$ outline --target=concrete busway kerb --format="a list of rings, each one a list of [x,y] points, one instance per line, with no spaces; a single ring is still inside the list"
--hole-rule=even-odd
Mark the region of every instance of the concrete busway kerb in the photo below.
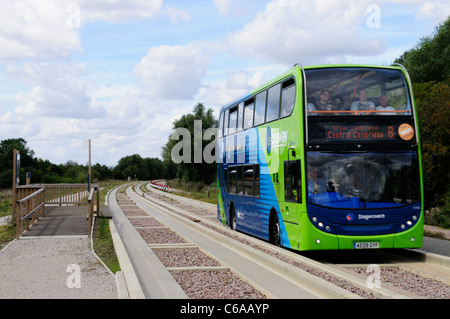
[[[281,261],[265,253],[248,246],[208,228],[201,226],[182,216],[176,214],[165,208],[155,204],[145,199],[145,203],[169,215],[173,218],[181,222],[186,226],[196,231],[201,231],[202,234],[215,241],[228,247],[237,253],[246,257],[251,256],[257,263],[266,268],[275,271],[285,278],[295,283],[300,286],[307,287],[324,298],[342,299],[343,298],[359,299],[362,298],[348,291],[326,281],[303,270]],[[270,294],[257,284],[248,278],[243,278],[256,288],[261,290],[270,296]],[[219,228],[223,231],[229,231],[228,228],[214,223],[214,227]],[[135,195],[135,199],[142,201],[144,199]],[[164,206],[166,204],[153,199],[150,200],[157,202]],[[237,270],[230,267],[234,272],[239,273]],[[239,234],[233,231],[233,235]],[[244,239],[249,240],[248,235]],[[259,240],[257,243],[262,244]]]
[[[402,294],[395,290],[384,287],[376,288],[370,288],[367,283],[367,280],[356,275],[352,276],[348,272],[332,267],[297,254],[284,249],[277,248],[271,244],[253,237],[248,236],[232,230],[228,227],[215,223],[206,219],[202,219],[202,223],[207,224],[231,235],[247,240],[253,244],[262,246],[265,249],[291,259],[322,272],[326,273],[338,279],[346,281],[367,292],[372,293],[375,297],[389,299],[410,299],[410,296]],[[220,235],[224,237],[219,240],[224,240],[239,253],[245,255],[251,254],[260,264],[273,270],[278,270],[283,269],[283,275],[293,281],[303,285],[308,284],[313,285],[318,293],[326,295],[330,298],[360,298],[360,297],[348,291],[326,281],[303,270],[272,257],[265,253],[233,240],[226,236]],[[178,218],[191,227],[206,229],[212,237],[216,237],[216,232],[196,224],[190,220],[175,214],[169,210],[164,210]],[[187,211],[183,211],[183,214],[195,218],[199,217]],[[151,200],[157,202],[164,207],[167,204],[152,198]],[[163,195],[167,193],[152,189],[152,191]],[[143,194],[138,187],[136,188],[138,193]]]
[[[167,298],[172,299],[186,299],[187,296],[175,280],[124,215],[116,201],[111,206],[111,201],[108,200],[113,219],[114,244],[121,268],[123,272],[130,299],[144,299],[148,298],[153,299]],[[115,188],[109,195],[115,197],[116,191],[120,188],[129,186],[127,184]],[[122,234],[117,228],[117,221],[122,230]],[[121,237],[126,234],[126,238]]]

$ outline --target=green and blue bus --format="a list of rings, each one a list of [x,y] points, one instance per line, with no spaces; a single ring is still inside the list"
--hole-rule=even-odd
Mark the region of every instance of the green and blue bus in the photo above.
[[[304,67],[297,65],[288,71],[220,109],[216,154],[217,158],[218,220],[231,228],[291,249],[300,250],[322,250],[383,248],[418,248],[422,246],[424,213],[423,202],[423,187],[420,145],[414,100],[408,73],[402,65],[384,66],[354,65],[328,65]]]

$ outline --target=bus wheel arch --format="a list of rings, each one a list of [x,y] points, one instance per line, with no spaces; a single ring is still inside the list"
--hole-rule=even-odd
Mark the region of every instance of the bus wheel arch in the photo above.
[[[277,212],[274,207],[273,209],[272,207],[269,217],[269,241],[276,246],[281,246],[281,234],[279,220]]]

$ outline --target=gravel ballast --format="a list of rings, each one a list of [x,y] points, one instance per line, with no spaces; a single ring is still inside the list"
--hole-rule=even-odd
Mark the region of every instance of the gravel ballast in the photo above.
[[[410,294],[415,295],[419,298],[436,299],[446,299],[450,298],[449,291],[450,286],[449,286],[438,281],[422,277],[405,271],[394,270],[391,268],[383,269],[383,275],[381,279],[382,283],[399,288]],[[284,258],[280,256],[274,256],[310,273],[325,280],[334,284],[339,287],[347,290],[353,294],[358,295],[363,298],[371,299],[376,297],[369,292],[356,287],[349,283],[312,268]],[[210,225],[205,225],[205,226],[220,232],[225,235],[252,246],[252,245],[245,240],[222,232]],[[195,213],[196,209],[188,205],[179,203],[177,207],[183,208]],[[445,251],[444,255],[448,254],[448,245],[443,245]],[[154,196],[152,193],[151,197],[157,197],[160,201],[162,196]],[[429,238],[425,238],[424,242],[431,239]],[[185,215],[181,213],[175,212],[180,215]],[[216,217],[213,221],[217,221]],[[267,252],[268,254],[272,254],[271,252]],[[258,247],[253,248],[260,249]]]
[[[171,273],[183,289],[189,298],[196,299],[265,299],[266,297],[261,293],[229,271],[172,271]]]

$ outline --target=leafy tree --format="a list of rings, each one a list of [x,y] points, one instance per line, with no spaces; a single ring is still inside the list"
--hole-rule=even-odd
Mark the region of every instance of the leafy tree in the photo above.
[[[16,138],[4,140],[0,142],[0,188],[8,188],[12,187],[13,171],[13,150],[15,149],[19,150],[20,154],[20,160],[21,164],[20,173],[20,180],[25,182],[25,176],[26,168],[34,166],[34,151],[31,150],[26,146],[27,142],[22,138]]]
[[[143,165],[143,158],[138,154],[132,154],[134,155],[127,156],[120,159],[115,169],[118,174],[119,175],[115,175],[121,179],[127,179],[128,177],[140,179],[145,180],[146,170]]]
[[[422,142],[422,162],[423,166],[425,205],[427,209],[436,206],[440,206],[442,210],[442,215],[450,215],[450,185],[448,181],[450,177],[450,169],[447,164],[450,159],[450,128],[447,123],[450,115],[450,16],[445,22],[436,27],[434,34],[429,37],[422,38],[417,46],[406,52],[394,61],[404,65],[407,69],[413,83],[413,88],[418,115],[419,128]]]
[[[181,142],[185,146],[179,151],[184,154],[175,154],[180,156],[184,159],[176,165],[178,178],[186,182],[197,182],[201,181],[208,184],[216,180],[216,163],[206,163],[203,157],[203,151],[207,145],[214,141],[207,137],[203,141],[204,133],[208,129],[217,127],[217,120],[214,118],[212,109],[206,110],[202,103],[198,103],[194,108],[192,113],[183,115],[179,120],[174,121],[173,126],[173,132],[186,132],[182,129],[187,129],[189,136],[182,136],[183,141],[171,136],[163,149],[162,155],[165,163],[173,163],[173,150],[177,152]],[[201,121],[201,132],[195,132],[195,121]],[[201,154],[199,154],[199,145],[195,144],[201,142]],[[183,139],[191,139],[187,141]]]
[[[402,56],[395,60],[395,62],[403,64],[407,69],[410,75],[412,82],[417,83],[434,81],[437,82],[445,82],[450,76],[450,18],[449,16],[445,22],[436,27],[434,35],[432,36],[422,38],[418,45],[409,51],[404,52]]]
[[[102,165],[98,163],[97,163],[91,167],[92,177],[92,181],[98,180],[105,180],[112,179],[113,177],[113,168]]]
[[[430,82],[413,84],[413,87],[418,115],[419,128],[422,142],[422,160],[424,176],[425,203],[427,208],[444,205],[447,203],[447,209],[450,208],[450,185],[448,182],[450,179],[450,169],[448,165],[450,158],[450,128],[447,121],[450,117],[450,77],[446,83],[438,83]]]

